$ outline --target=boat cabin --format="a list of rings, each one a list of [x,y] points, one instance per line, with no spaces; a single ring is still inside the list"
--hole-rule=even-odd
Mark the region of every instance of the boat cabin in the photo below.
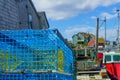
[[[110,52],[105,52],[103,55],[103,64],[110,63],[120,63],[120,53]]]
[[[107,73],[108,75],[111,79],[112,80],[120,80],[120,53],[112,52],[105,52],[103,55],[103,64],[106,68]]]

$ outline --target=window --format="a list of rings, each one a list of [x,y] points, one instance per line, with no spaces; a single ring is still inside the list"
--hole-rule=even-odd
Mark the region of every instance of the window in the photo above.
[[[105,55],[105,58],[106,62],[110,62],[111,60],[111,55]]]
[[[29,26],[31,30],[32,28],[32,23],[33,19],[32,21],[32,15],[29,14],[28,17],[29,21],[28,19],[29,23]]]
[[[113,55],[113,61],[120,61],[120,55]]]

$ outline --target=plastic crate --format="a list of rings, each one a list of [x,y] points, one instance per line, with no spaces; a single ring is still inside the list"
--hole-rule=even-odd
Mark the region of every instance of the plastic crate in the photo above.
[[[32,72],[39,71],[51,71],[53,70],[65,73],[73,74],[74,70],[74,65],[73,67],[74,62],[73,53],[66,43],[64,41],[61,36],[57,30],[6,30],[8,31],[3,30],[1,31],[0,32],[0,66],[0,71],[7,72],[11,72],[23,70],[25,71],[28,70]]]

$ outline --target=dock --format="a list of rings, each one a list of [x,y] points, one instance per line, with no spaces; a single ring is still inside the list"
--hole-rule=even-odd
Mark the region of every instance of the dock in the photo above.
[[[100,69],[102,70],[98,70],[94,71],[96,70],[90,71],[78,71],[77,74],[77,80],[111,80],[107,77],[106,70],[104,69]]]

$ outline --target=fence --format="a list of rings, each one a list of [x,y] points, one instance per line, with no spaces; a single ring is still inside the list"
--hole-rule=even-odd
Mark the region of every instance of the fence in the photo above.
[[[21,74],[5,74],[5,75],[2,73],[10,73],[19,72],[23,73],[30,72],[32,73],[30,75],[37,72],[48,71],[53,71],[65,73],[69,74],[73,74],[74,72],[74,62],[73,53],[71,50],[60,36],[59,37],[58,30],[15,30],[6,30],[8,31],[1,30],[0,33],[0,70],[0,76],[4,76],[4,79],[7,80],[7,79],[6,75],[9,75],[10,77],[9,79],[13,77],[14,76],[21,76],[23,80],[25,76],[26,75]],[[35,74],[35,76],[37,75],[39,74]],[[39,76],[41,75],[40,73]],[[46,78],[45,80],[47,80]]]

